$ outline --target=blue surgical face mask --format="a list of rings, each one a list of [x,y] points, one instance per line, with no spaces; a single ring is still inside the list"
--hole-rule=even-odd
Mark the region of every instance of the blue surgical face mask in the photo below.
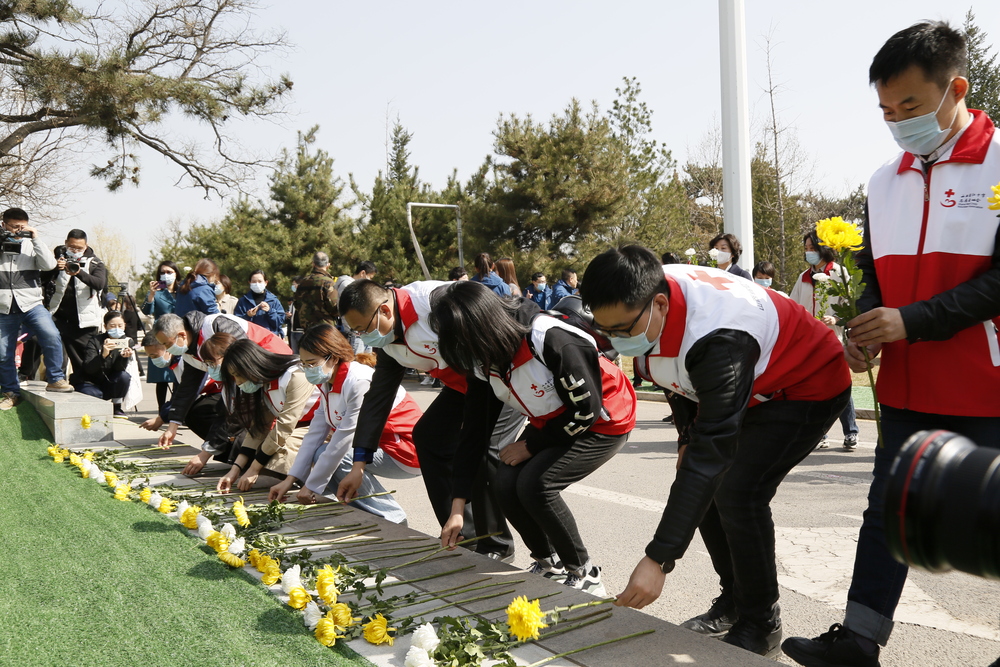
[[[290,288],[291,292],[294,293],[297,291],[297,285],[293,284]]]
[[[221,370],[221,366],[215,366],[207,365],[207,373],[211,379],[217,382],[222,382],[223,378]]]
[[[155,366],[159,368],[165,368],[169,366],[171,360],[170,357],[151,357],[151,363]]]
[[[250,381],[245,382],[240,384],[239,389],[245,393],[250,394],[254,393],[258,391],[262,388],[262,384]]]
[[[176,274],[172,273],[160,274],[160,281],[164,283],[169,286],[174,283],[176,278]]]
[[[175,356],[179,356],[187,353],[187,347],[179,344],[177,339],[175,337],[175,342],[171,346],[166,349],[168,353]]]
[[[815,266],[820,263],[821,259],[819,252],[813,251],[805,251],[805,259],[810,266]]]
[[[360,339],[368,346],[378,348],[382,348],[391,343],[395,338],[395,333],[392,327],[387,334],[383,334],[379,333],[378,315],[376,315],[374,328],[369,332],[359,335]]]
[[[333,373],[328,371],[325,368],[325,364],[317,365],[319,366],[303,368],[303,372],[305,377],[310,384],[319,385],[329,381]]]
[[[125,334],[124,329],[116,328],[107,328],[107,334],[112,338],[118,339],[122,338]]]
[[[898,146],[904,150],[915,155],[929,155],[942,145],[951,128],[957,115],[957,104],[951,121],[944,129],[940,128],[936,115],[951,91],[952,80],[948,86],[946,91],[935,111],[901,121],[886,121],[892,135]]]
[[[754,278],[754,281],[758,284],[764,287],[770,287],[772,283],[772,278],[760,279]]]
[[[655,344],[655,342],[650,342],[647,337],[647,333],[652,319],[652,313],[650,313],[646,326],[642,333],[636,336],[628,337],[610,337],[610,341],[615,350],[622,355],[636,357],[645,355]]]
[[[224,292],[225,291],[223,285],[220,283],[215,283],[214,288],[214,292],[215,296],[221,296]]]

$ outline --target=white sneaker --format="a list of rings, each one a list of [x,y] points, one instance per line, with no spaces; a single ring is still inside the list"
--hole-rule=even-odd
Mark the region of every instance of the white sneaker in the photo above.
[[[553,554],[549,558],[539,559],[534,559],[532,565],[528,568],[528,572],[541,576],[560,583],[567,579],[568,573],[559,559],[557,555]]]
[[[828,448],[828,439],[826,435],[824,435],[820,441],[818,445],[818,449],[824,449]]]
[[[597,597],[607,597],[607,592],[601,580],[601,568],[593,565],[589,562],[577,572],[570,572],[563,583],[568,587],[588,593]]]
[[[434,379],[433,377],[428,375],[422,378],[420,382],[420,386],[429,386],[433,385]]]

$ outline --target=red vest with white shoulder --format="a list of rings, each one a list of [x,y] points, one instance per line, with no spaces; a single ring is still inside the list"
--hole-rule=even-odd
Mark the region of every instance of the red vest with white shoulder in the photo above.
[[[422,410],[400,385],[396,391],[391,411],[385,425],[379,445],[394,459],[412,468],[419,468],[419,462],[412,438],[413,427],[422,415]],[[355,393],[351,390],[359,383],[370,384],[374,371],[372,367],[356,362],[340,363],[336,373],[329,382],[320,386],[327,425],[336,431],[342,419],[351,409],[346,398]]]
[[[543,354],[546,333],[553,328],[565,330],[587,341],[596,348],[595,340],[586,333],[553,317],[543,314],[534,318],[531,324],[532,331],[522,342],[508,372],[503,374],[491,371],[489,381],[494,393],[500,400],[528,417],[533,426],[540,429],[548,421],[568,409],[556,390],[554,375],[545,364]],[[630,432],[635,424],[636,401],[633,387],[617,365],[598,353],[602,382],[603,407],[602,413],[589,429],[597,433],[618,435]],[[559,380],[570,393],[580,388],[587,392],[580,400],[589,397],[589,389],[582,387],[582,380],[577,380],[572,376]],[[593,415],[577,415],[581,419],[590,419]]]
[[[248,339],[252,340],[265,349],[276,354],[292,354],[290,347],[280,338],[261,326],[249,322],[241,318],[227,314],[210,314],[205,317],[197,338],[196,355],[186,353],[182,356],[186,364],[190,364],[200,370],[207,370],[207,366],[200,356],[201,345],[209,338],[216,333],[213,324],[221,317],[237,324],[246,335]]]
[[[843,392],[851,383],[842,345],[833,331],[788,297],[714,268],[675,264],[662,267],[670,289],[668,314],[660,338],[649,354],[636,359],[636,367],[642,377],[692,400],[699,400],[686,369],[686,356],[696,342],[715,331],[723,329],[745,331],[756,340],[760,348],[760,356],[754,368],[755,379],[751,406],[767,400],[828,400]]]
[[[974,117],[950,151],[946,151],[924,174],[918,159],[905,152],[878,170],[869,183],[868,206],[871,249],[884,307],[895,308],[926,300],[980,275],[991,267],[999,219],[986,200],[1000,179],[1000,140],[990,119],[982,111],[970,110]],[[894,342],[883,345],[877,388],[880,402],[896,408],[947,415],[993,417],[1000,416],[1000,317],[966,328],[945,341]],[[952,372],[962,379],[957,385],[950,381]]]
[[[301,366],[297,364],[290,367],[278,378],[271,381],[264,391],[264,402],[275,417],[279,416],[285,405],[287,387],[294,373],[301,370]],[[298,421],[298,426],[305,426],[311,421],[321,399],[321,394],[318,387],[314,387],[313,394],[305,404],[301,415]]]
[[[428,373],[432,376],[441,380],[447,386],[463,393],[468,389],[465,377],[448,366],[440,354],[437,335],[429,325],[430,306],[429,301],[430,294],[435,288],[448,284],[443,281],[418,281],[392,290],[395,294],[398,313],[404,332],[402,343],[392,343],[383,347],[382,351],[394,358],[400,365]]]

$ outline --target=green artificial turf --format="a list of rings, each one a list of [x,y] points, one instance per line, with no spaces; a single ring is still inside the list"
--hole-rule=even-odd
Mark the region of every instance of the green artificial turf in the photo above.
[[[50,434],[31,406],[26,403],[0,415],[0,545],[0,665],[137,665],[141,666],[208,665],[371,665],[344,645],[331,649],[321,646],[302,623],[300,614],[285,606],[248,573],[230,570],[180,525],[137,502],[114,501],[109,487],[81,478],[75,467],[54,463],[46,454]]]

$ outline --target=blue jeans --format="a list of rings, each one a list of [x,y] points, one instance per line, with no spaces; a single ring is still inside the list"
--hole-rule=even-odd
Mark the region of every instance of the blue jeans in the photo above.
[[[964,417],[923,413],[881,405],[883,447],[876,448],[873,478],[868,497],[869,504],[860,530],[844,625],[854,632],[882,645],[886,644],[893,628],[892,620],[909,568],[895,560],[889,553],[885,538],[883,510],[884,494],[892,463],[902,446],[910,436],[919,431],[943,429],[963,435],[979,445],[995,447],[1000,443],[1000,418]]]
[[[63,371],[63,350],[61,338],[50,313],[40,304],[24,313],[14,303],[11,307],[11,312],[7,314],[0,314],[0,392],[20,395],[20,389],[15,362],[17,339],[23,327],[37,337],[45,358],[46,376],[50,384],[66,378]]]
[[[856,414],[853,401],[853,397],[851,397],[848,402],[847,406],[841,414],[840,417],[840,422],[845,436],[852,435],[856,435],[860,432],[856,422]]]

